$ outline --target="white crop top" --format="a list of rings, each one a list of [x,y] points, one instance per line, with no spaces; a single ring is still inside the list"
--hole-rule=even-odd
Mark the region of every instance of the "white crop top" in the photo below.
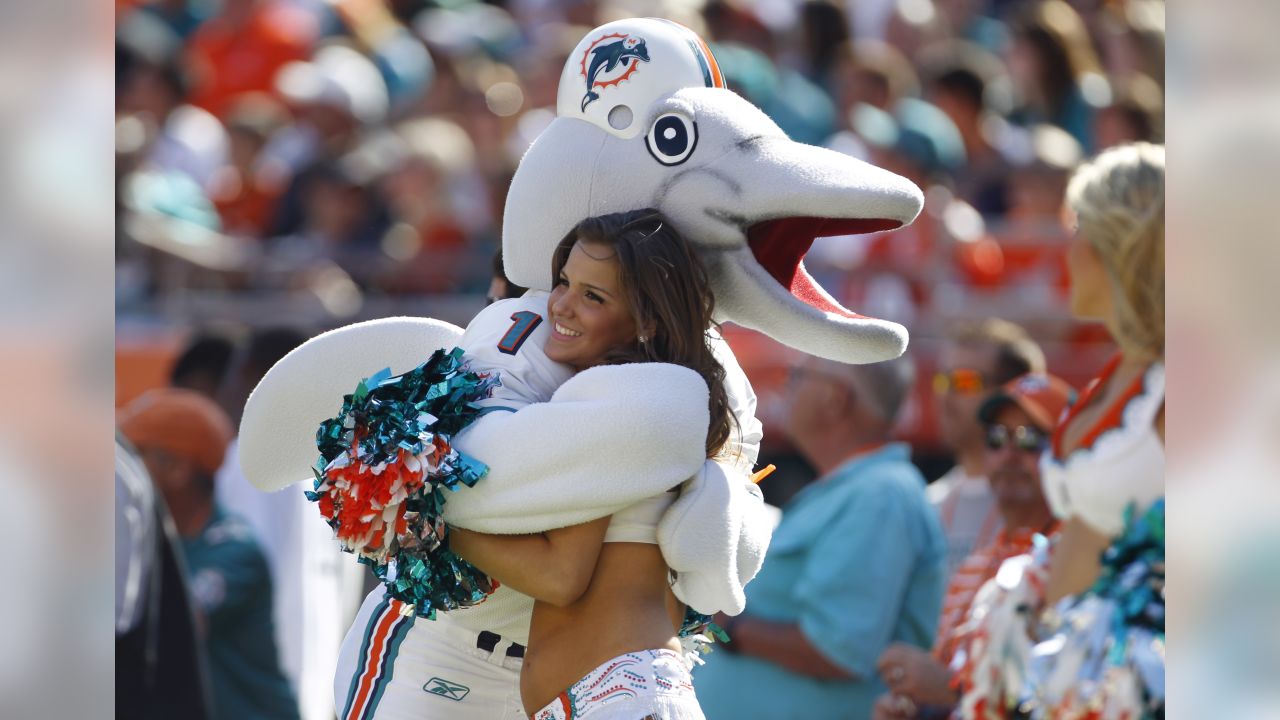
[[[1153,424],[1163,404],[1165,372],[1162,363],[1154,363],[1084,437],[1080,445],[1064,458],[1060,457],[1061,430],[1073,417],[1069,411],[1060,423],[1051,448],[1042,455],[1040,466],[1046,498],[1055,516],[1061,519],[1078,517],[1109,538],[1119,535],[1124,527],[1124,511],[1132,502],[1139,513],[1164,494],[1164,448]],[[1077,405],[1083,407],[1092,391],[1102,387],[1118,365],[1118,357],[1103,372],[1102,376],[1085,393]]]
[[[658,495],[635,503],[617,512],[612,516],[604,538],[604,543],[623,542],[657,544],[657,526],[663,515],[676,499],[678,494],[676,488]]]

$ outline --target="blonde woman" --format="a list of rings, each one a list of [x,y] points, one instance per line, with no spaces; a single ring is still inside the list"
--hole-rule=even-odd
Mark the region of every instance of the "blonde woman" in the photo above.
[[[1139,142],[1110,149],[1079,168],[1068,186],[1067,199],[1074,229],[1068,259],[1071,276],[1071,309],[1076,318],[1103,321],[1120,349],[1059,422],[1040,464],[1046,499],[1063,525],[1045,569],[1045,546],[1032,558],[1014,558],[1001,567],[1002,582],[984,585],[971,608],[965,631],[968,660],[955,669],[962,696],[957,715],[965,719],[998,720],[1011,716],[1013,702],[1030,718],[1146,719],[1163,716],[1164,577],[1164,147]]]
[[[1041,466],[1048,500],[1065,525],[1053,558],[1046,596],[1048,604],[1088,589],[1098,577],[1100,553],[1123,531],[1125,510],[1132,504],[1139,513],[1164,493],[1164,146],[1141,143],[1114,147],[1079,169],[1068,186],[1067,203],[1076,227],[1067,258],[1071,279],[1071,311],[1077,318],[1103,321],[1120,349],[1059,424]]]

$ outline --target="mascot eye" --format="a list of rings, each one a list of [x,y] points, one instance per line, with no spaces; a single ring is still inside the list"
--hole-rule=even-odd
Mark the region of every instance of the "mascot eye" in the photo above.
[[[697,142],[697,125],[690,119],[678,113],[667,113],[658,117],[645,137],[646,146],[653,157],[660,163],[667,166],[677,165],[686,161],[695,149]]]

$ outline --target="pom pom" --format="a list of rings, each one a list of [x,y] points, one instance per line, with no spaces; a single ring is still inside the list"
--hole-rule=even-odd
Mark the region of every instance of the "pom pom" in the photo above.
[[[387,368],[360,382],[353,394],[344,397],[340,414],[321,423],[316,440],[321,455],[316,465],[314,490],[306,493],[333,530],[340,546],[371,567],[393,597],[414,606],[416,615],[434,619],[436,611],[473,606],[493,592],[498,584],[445,547],[447,529],[442,519],[445,491],[474,486],[488,470],[486,465],[455,450],[451,438],[484,413],[474,402],[488,396],[497,379],[467,371],[460,347],[449,351],[437,350],[428,361],[403,375],[393,375]]]
[[[712,621],[712,616],[699,613],[690,607],[686,607],[684,621],[679,631],[678,636],[686,663],[691,667],[705,663],[702,656],[712,653],[715,641],[727,643],[730,639],[726,632]]]
[[[1002,720],[1016,709],[1020,716],[1036,719],[1143,720],[1163,717],[1165,648],[1164,548],[1165,544],[1164,502],[1161,498],[1140,516],[1132,506],[1127,510],[1125,531],[1103,552],[1101,576],[1085,594],[1063,598],[1056,607],[1037,618],[1048,573],[1048,546],[1040,544],[1034,554],[1006,560],[995,579],[984,586],[975,599],[964,627],[966,645],[952,662],[958,685],[965,690],[957,715],[968,720]]]
[[[1064,598],[1047,618],[1044,641],[1037,643],[1029,669],[1029,681],[1044,718],[1098,717],[1105,720],[1158,718],[1164,715],[1165,615],[1165,519],[1163,497],[1140,516],[1132,505],[1127,509],[1125,531],[1103,552],[1100,578],[1081,596]]]

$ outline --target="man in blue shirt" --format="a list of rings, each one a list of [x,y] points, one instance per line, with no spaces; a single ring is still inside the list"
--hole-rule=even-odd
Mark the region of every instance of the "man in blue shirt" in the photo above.
[[[812,358],[794,368],[788,390],[789,414],[787,430],[797,448],[817,470],[820,477],[786,504],[760,573],[747,588],[747,611],[738,617],[716,617],[732,639],[694,672],[694,687],[708,720],[747,718],[777,719],[868,718],[877,695],[885,691],[874,669],[879,655],[890,643],[907,643],[926,649],[933,643],[945,586],[946,542],[938,518],[924,496],[924,479],[911,463],[907,444],[889,442],[894,421],[911,388],[915,369],[906,358],[877,364],[850,366]]]

